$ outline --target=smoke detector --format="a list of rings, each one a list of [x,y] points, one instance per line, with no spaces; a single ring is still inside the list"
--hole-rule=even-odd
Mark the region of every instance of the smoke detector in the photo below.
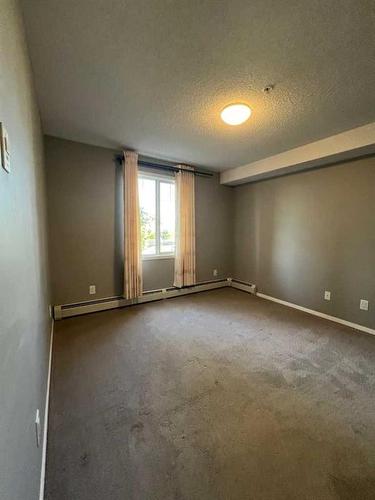
[[[271,93],[274,88],[274,85],[273,84],[269,84],[265,86],[262,90],[265,94],[267,94]]]

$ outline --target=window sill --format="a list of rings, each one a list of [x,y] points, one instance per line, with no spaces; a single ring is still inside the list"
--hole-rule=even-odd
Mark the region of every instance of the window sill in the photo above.
[[[175,255],[173,254],[166,254],[164,255],[152,255],[142,256],[142,261],[156,260],[160,260],[175,259]]]

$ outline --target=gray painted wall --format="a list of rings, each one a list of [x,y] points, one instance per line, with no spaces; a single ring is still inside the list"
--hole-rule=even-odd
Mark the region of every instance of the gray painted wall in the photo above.
[[[259,291],[268,295],[370,327],[375,329],[375,158],[366,158],[325,168],[246,185],[235,188],[235,209],[234,214],[235,230],[234,277],[257,284]],[[361,297],[370,300],[369,312],[358,310]],[[332,294],[330,303],[323,299],[324,290],[330,290]]]
[[[97,287],[96,299],[122,294],[122,168],[115,166],[113,159],[116,151],[46,136],[45,140],[48,192],[48,205],[50,228],[50,250],[53,304],[73,303],[94,298],[88,294],[88,286],[95,283]],[[213,269],[217,268],[221,277],[227,277],[232,273],[231,264],[232,243],[231,239],[232,227],[233,188],[219,185],[219,177],[208,178],[196,177],[197,280],[201,281],[213,279]],[[144,261],[143,267],[144,289],[149,290],[168,287],[173,284],[174,259]]]
[[[0,121],[4,122],[9,132],[10,140],[12,174],[7,174],[0,166],[0,498],[6,500],[33,500],[38,499],[41,463],[41,449],[36,447],[34,422],[36,409],[40,408],[43,427],[44,406],[46,391],[50,322],[48,315],[48,303],[45,207],[45,184],[44,179],[42,137],[38,112],[35,102],[31,74],[20,12],[16,0],[0,0]]]
[[[213,279],[212,270],[217,267],[220,277],[233,276],[241,280],[254,282],[263,293],[364,325],[375,327],[375,237],[375,225],[373,221],[375,210],[375,158],[367,158],[343,164],[232,188],[220,186],[217,177],[209,179],[196,177],[197,278],[201,281]],[[90,283],[98,285],[96,298],[120,295],[122,291],[122,178],[121,167],[116,168],[113,162],[115,151],[50,137],[45,137],[48,178],[48,202],[50,222],[50,249],[52,268],[53,303],[60,304],[90,299],[88,288]],[[173,260],[144,261],[144,289],[149,290],[171,286],[173,282]],[[370,300],[370,312],[359,311],[359,298]],[[332,291],[332,299],[329,303],[323,299],[324,290]]]

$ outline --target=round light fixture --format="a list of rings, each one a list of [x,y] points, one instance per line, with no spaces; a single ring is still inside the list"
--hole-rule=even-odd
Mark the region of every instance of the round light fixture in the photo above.
[[[249,118],[251,114],[251,110],[249,106],[245,104],[239,103],[231,104],[227,106],[222,110],[221,115],[222,120],[226,123],[233,126],[242,124]]]

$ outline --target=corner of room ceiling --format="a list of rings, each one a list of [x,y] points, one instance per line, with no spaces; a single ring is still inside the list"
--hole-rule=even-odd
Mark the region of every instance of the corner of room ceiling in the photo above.
[[[220,180],[221,184],[234,185],[257,181],[263,179],[323,166],[375,153],[375,121],[366,125],[349,130],[293,149],[244,165],[223,171],[220,175]]]

